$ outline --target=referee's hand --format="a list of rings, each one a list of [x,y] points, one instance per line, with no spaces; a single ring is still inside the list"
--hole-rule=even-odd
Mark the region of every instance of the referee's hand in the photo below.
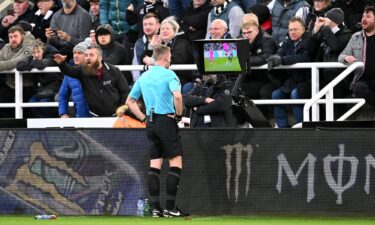
[[[182,115],[178,115],[174,114],[175,115],[166,115],[169,117],[175,119],[178,124],[182,119]]]

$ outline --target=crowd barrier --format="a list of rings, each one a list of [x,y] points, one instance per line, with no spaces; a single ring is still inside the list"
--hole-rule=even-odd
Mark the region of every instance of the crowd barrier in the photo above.
[[[184,149],[184,167],[177,200],[178,207],[195,215],[249,215],[259,213],[333,215],[375,215],[375,172],[374,143],[372,139],[375,134],[375,129],[342,129],[183,129],[181,133]],[[147,198],[148,149],[145,129],[91,129],[16,129],[14,130],[0,130],[0,214],[112,215],[136,215],[138,198]],[[161,174],[162,180],[161,199],[164,206],[166,170]]]
[[[311,75],[312,95],[315,100],[305,99],[293,100],[289,99],[285,100],[254,100],[254,104],[308,104],[304,110],[304,121],[310,121],[310,116],[309,109],[311,106],[311,121],[320,121],[319,112],[319,104],[326,104],[326,120],[333,120],[333,111],[334,113],[333,105],[334,103],[343,104],[356,104],[351,110],[339,119],[343,120],[347,118],[365,103],[363,99],[333,99],[333,87],[353,71],[356,69],[363,67],[363,63],[357,62],[348,67],[344,64],[332,62],[330,63],[319,62],[321,63],[298,63],[293,65],[276,67],[275,69],[302,69],[311,68]],[[18,119],[23,118],[23,108],[30,107],[58,107],[58,102],[40,103],[29,103],[23,102],[22,95],[22,91],[23,75],[29,75],[37,72],[40,73],[46,73],[59,72],[58,67],[49,67],[41,71],[34,69],[31,71],[20,72],[16,70],[0,72],[1,73],[15,73],[15,103],[0,103],[0,108],[15,108],[15,118]],[[324,92],[320,92],[319,81],[319,70],[325,68],[347,68],[342,74],[345,74],[334,80],[335,85],[330,85],[329,88],[324,89]],[[136,70],[141,71],[145,69],[143,65],[119,65],[119,69],[122,71],[132,71]],[[197,70],[196,65],[172,65],[171,70]],[[267,69],[267,65],[256,67],[252,67],[251,70],[262,70]],[[326,95],[327,99],[319,99]],[[318,92],[320,97],[316,98]],[[70,102],[70,107],[74,104]]]

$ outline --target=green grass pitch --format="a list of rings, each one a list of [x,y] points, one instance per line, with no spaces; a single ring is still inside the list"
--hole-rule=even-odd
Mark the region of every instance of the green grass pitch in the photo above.
[[[32,225],[36,224],[73,225],[155,225],[224,225],[222,224],[234,225],[303,225],[371,225],[375,224],[375,217],[325,217],[302,217],[280,216],[206,216],[193,216],[185,218],[158,218],[144,217],[108,216],[61,216],[54,220],[36,220],[31,216],[0,216],[0,225]]]
[[[227,57],[221,57],[219,58],[215,58],[213,63],[210,62],[209,58],[205,58],[204,61],[205,67],[207,72],[216,71],[241,71],[241,69],[237,57],[233,57],[231,65]]]

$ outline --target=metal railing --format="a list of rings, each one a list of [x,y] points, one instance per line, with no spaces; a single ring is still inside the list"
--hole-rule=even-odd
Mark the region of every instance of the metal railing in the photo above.
[[[333,103],[346,104],[357,104],[355,107],[354,107],[342,117],[340,119],[346,118],[365,103],[358,104],[362,99],[333,99],[333,97],[325,98],[327,99],[319,99],[327,93],[331,96],[333,96],[333,85],[334,86],[343,79],[341,75],[334,79],[335,83],[332,83],[322,90],[329,90],[325,93],[319,91],[319,69],[324,68],[347,68],[343,73],[348,74],[356,68],[363,67],[364,64],[356,63],[348,67],[341,63],[332,62],[332,63],[322,63],[298,63],[293,65],[276,67],[275,69],[311,69],[311,82],[312,88],[311,90],[313,98],[311,99],[302,99],[294,100],[290,99],[266,100],[253,100],[255,104],[259,104],[263,105],[268,104],[305,104],[309,102],[309,108],[311,108],[312,117],[312,121],[319,121],[319,104],[325,104],[328,106],[326,111],[328,115],[333,115]],[[34,107],[58,107],[58,102],[28,103],[23,102],[22,93],[23,81],[22,77],[24,73],[26,76],[33,73],[47,73],[60,72],[58,67],[49,67],[43,70],[38,70],[34,69],[30,71],[23,71],[22,73],[16,70],[8,71],[1,71],[0,73],[15,73],[15,103],[0,103],[0,108],[15,108],[15,118],[23,118],[23,108]],[[122,71],[140,71],[144,70],[144,65],[118,65],[117,67]],[[171,70],[197,70],[197,65],[172,65]],[[260,70],[267,69],[267,65],[256,67],[252,67],[252,70]],[[305,116],[310,113],[309,109],[304,112],[304,121],[307,121],[311,118]],[[74,106],[71,101],[68,106]],[[317,97],[318,92],[320,97]],[[333,118],[329,116],[328,119]]]
[[[310,121],[310,107],[325,95],[326,97],[326,121],[334,121],[334,100],[333,95],[334,97],[333,89],[336,85],[344,79],[352,72],[356,69],[364,67],[364,62],[355,62],[348,67],[339,75],[334,79],[320,91],[314,95],[312,97],[304,106],[303,112],[304,117],[303,121]],[[338,121],[342,121],[346,119],[353,113],[366,103],[364,99],[351,99],[354,100],[352,103],[356,103],[353,107],[338,119]],[[343,101],[347,104],[348,102]]]

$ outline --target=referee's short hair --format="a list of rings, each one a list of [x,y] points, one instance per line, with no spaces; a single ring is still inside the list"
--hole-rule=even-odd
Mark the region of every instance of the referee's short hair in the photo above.
[[[161,45],[161,44],[157,46],[153,49],[153,57],[155,61],[157,61],[168,52],[170,52],[170,48],[168,46],[164,45]]]

